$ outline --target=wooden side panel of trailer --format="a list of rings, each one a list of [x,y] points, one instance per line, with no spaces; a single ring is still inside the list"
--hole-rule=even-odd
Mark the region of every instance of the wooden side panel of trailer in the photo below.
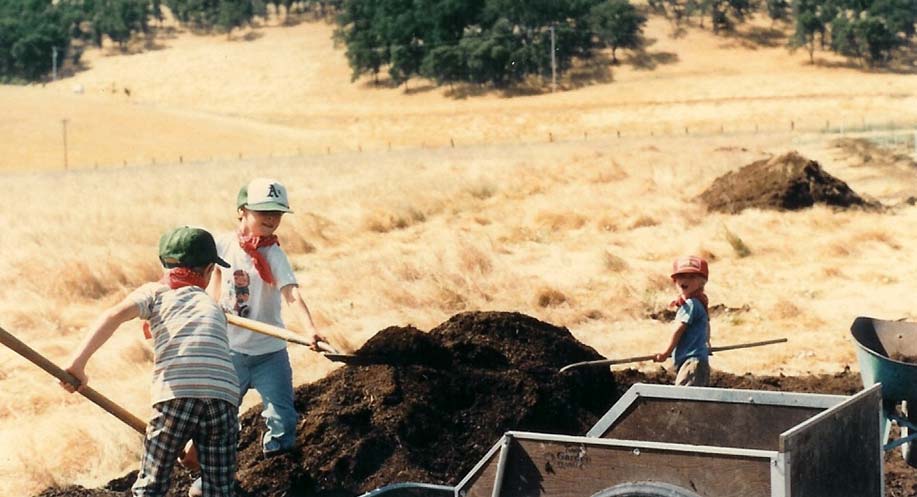
[[[459,497],[492,497],[493,488],[496,477],[500,451],[492,449],[478,465],[458,486]]]
[[[638,481],[656,481],[669,483],[708,497],[771,497],[771,458],[738,455],[714,454],[685,450],[638,449],[631,447],[603,444],[577,443],[514,438],[507,453],[506,469],[499,493],[500,497],[586,497],[619,484]],[[492,497],[493,479],[480,478],[468,486],[460,488],[459,494],[471,497]],[[496,471],[486,471],[492,476]]]
[[[787,497],[881,497],[884,493],[882,436],[880,432],[882,399],[879,385],[875,385],[840,405],[786,432],[780,439],[780,451],[784,456],[789,475]]]
[[[822,408],[732,403],[720,403],[707,401],[640,397],[609,430],[603,434],[602,438],[626,439],[697,445],[712,445],[726,447],[766,450],[777,450],[781,433],[826,410]]]

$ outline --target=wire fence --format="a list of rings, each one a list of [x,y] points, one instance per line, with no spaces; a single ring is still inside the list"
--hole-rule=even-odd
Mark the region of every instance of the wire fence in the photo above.
[[[57,165],[49,165],[41,170],[76,170],[122,168],[142,166],[207,164],[217,162],[258,161],[282,158],[394,152],[404,153],[413,150],[448,149],[499,146],[529,145],[543,143],[604,142],[622,140],[665,138],[677,137],[703,139],[718,137],[782,136],[793,145],[805,145],[843,137],[864,139],[884,149],[909,156],[917,162],[917,121],[909,122],[861,118],[853,119],[844,117],[815,122],[811,119],[803,121],[790,120],[780,123],[769,121],[765,123],[733,122],[717,124],[707,122],[685,125],[674,123],[641,123],[617,128],[606,126],[591,128],[584,126],[578,132],[573,124],[559,126],[557,131],[551,130],[547,124],[539,130],[516,134],[509,133],[488,139],[463,136],[450,136],[447,129],[436,139],[414,142],[402,139],[398,142],[374,140],[347,142],[343,140],[330,144],[310,143],[284,149],[254,152],[246,152],[226,150],[225,154],[178,153],[174,151],[144,158],[126,158],[116,162],[75,163],[70,156],[75,145],[66,132],[79,124],[69,120],[62,121],[62,134],[60,144],[61,162]]]

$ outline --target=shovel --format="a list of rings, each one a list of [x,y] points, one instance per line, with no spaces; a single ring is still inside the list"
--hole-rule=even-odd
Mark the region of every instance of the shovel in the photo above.
[[[80,388],[81,382],[75,377],[49,360],[0,326],[0,342],[9,348],[56,378],[76,388],[78,393],[114,416],[142,435],[146,434],[146,423],[142,420],[122,407],[90,387],[85,385]],[[188,469],[194,471],[199,469],[196,450],[190,443],[179,462]]]
[[[263,322],[241,317],[230,313],[225,313],[228,323],[247,329],[254,332],[281,339],[289,342],[312,347],[314,342],[305,339],[301,336],[286,329]],[[334,362],[339,362],[351,365],[358,365],[377,364],[386,361],[381,361],[377,359],[350,354],[341,353],[328,343],[323,341],[319,341],[314,344],[319,348],[321,353],[325,358]]]
[[[570,364],[563,367],[558,371],[562,373],[575,368],[587,366],[598,366],[613,365],[653,360],[656,355],[647,355],[645,356],[639,356],[620,359],[609,359],[579,362]],[[755,347],[787,342],[787,338],[779,338],[770,340],[709,348],[711,353],[738,349]]]
[[[59,380],[69,384],[75,388],[80,387],[80,381],[68,372],[54,364],[48,359],[21,341],[0,326],[0,343],[6,346]],[[95,390],[88,386],[84,386],[76,391],[141,434],[145,434],[147,424],[142,420]]]

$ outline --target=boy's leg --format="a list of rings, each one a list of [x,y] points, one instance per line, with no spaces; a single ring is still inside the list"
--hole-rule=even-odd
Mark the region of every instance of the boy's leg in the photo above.
[[[133,497],[161,497],[167,493],[173,467],[180,453],[196,428],[199,406],[196,406],[194,399],[175,399],[155,404],[152,417],[147,427],[141,465],[137,479],[132,488]]]
[[[202,491],[203,497],[233,497],[237,465],[238,421],[238,408],[227,402],[219,400],[202,401],[204,406],[198,431],[195,435],[195,443],[198,448],[199,458],[201,467]]]
[[[251,356],[239,352],[231,351],[231,357],[237,376],[240,386],[240,402],[252,385],[252,371],[250,366]]]
[[[700,360],[696,358],[692,357],[685,360],[679,369],[676,376],[675,385],[680,386],[707,386],[709,382],[709,362]]]
[[[280,452],[290,449],[295,443],[298,415],[294,407],[292,380],[292,371],[287,350],[283,349],[276,352],[260,356],[260,360],[252,366],[252,385],[260,394],[264,408],[262,415],[265,419],[267,429],[262,441],[265,454]]]

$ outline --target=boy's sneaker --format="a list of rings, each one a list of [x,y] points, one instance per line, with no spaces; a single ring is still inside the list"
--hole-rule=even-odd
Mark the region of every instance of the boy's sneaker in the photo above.
[[[202,497],[203,493],[202,492],[202,480],[199,476],[192,484],[189,488],[188,495],[190,497]]]
[[[282,447],[281,443],[277,440],[269,440],[263,447],[263,453],[266,458],[270,458],[276,456],[289,452],[291,448],[287,447],[288,448]]]

